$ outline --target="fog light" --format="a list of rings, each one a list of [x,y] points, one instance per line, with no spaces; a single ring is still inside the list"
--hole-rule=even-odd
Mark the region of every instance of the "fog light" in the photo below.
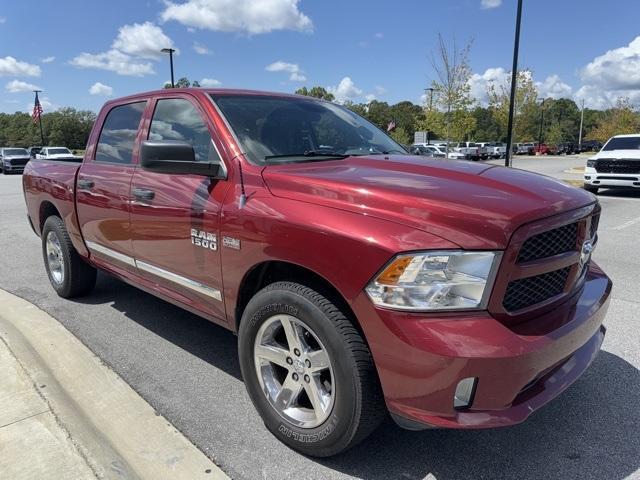
[[[469,377],[460,381],[457,386],[455,391],[454,398],[454,408],[464,408],[470,406],[473,400],[477,383],[477,377]]]

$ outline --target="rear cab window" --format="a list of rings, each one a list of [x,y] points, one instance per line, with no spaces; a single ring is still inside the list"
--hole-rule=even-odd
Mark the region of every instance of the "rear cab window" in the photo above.
[[[131,164],[135,143],[143,113],[146,106],[147,100],[116,106],[111,109],[105,118],[96,148],[95,159],[96,162],[123,164]]]

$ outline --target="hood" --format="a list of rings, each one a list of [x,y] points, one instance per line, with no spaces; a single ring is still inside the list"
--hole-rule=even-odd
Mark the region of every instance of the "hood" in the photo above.
[[[267,166],[263,171],[263,177],[270,191],[276,196],[369,215],[402,224],[434,234],[468,249],[502,249],[506,247],[513,231],[523,224],[585,206],[595,201],[591,194],[551,178],[515,169],[462,161],[442,160],[413,156],[363,156],[337,160]]]
[[[617,150],[603,151],[599,152],[594,156],[590,158],[594,159],[609,159],[613,158],[618,159],[636,159],[640,160],[640,150],[636,149],[629,150]]]

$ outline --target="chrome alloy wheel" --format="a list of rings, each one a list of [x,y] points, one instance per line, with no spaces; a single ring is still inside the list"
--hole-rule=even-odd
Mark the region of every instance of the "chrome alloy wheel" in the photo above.
[[[57,235],[54,231],[50,231],[47,235],[46,240],[46,249],[48,268],[53,281],[57,284],[62,284],[64,281],[65,270],[64,269],[64,261],[62,249]]]
[[[302,428],[313,428],[322,424],[331,414],[336,394],[335,379],[327,350],[317,336],[307,325],[297,318],[289,315],[282,314],[271,317],[264,322],[257,333],[254,345],[254,362],[260,386],[270,404],[280,416],[292,424]]]

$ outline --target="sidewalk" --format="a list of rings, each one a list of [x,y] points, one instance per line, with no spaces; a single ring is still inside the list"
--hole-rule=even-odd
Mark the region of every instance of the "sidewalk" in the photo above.
[[[0,290],[0,478],[16,480],[101,479],[197,479],[220,480],[228,478],[225,474],[121,379],[53,318],[28,302]]]

